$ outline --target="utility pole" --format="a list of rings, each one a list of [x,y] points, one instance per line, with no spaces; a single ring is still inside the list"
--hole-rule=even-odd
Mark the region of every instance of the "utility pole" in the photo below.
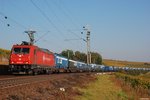
[[[34,37],[34,33],[36,33],[36,31],[34,31],[28,30],[30,31],[25,31],[25,33],[27,33],[30,39],[30,44],[33,45],[34,43],[34,39],[35,41]]]
[[[83,26],[83,28],[86,32],[86,37],[87,49],[87,64],[90,64],[91,62],[91,58],[90,45],[90,31],[88,26]]]

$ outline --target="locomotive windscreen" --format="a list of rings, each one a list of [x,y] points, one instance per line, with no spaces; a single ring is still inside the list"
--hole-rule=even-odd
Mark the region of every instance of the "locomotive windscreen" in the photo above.
[[[13,53],[17,54],[21,53],[26,54],[28,54],[30,50],[30,48],[14,48],[13,51]]]

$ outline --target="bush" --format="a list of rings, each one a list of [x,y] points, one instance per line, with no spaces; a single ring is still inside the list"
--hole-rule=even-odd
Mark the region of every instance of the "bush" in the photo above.
[[[140,76],[133,76],[125,74],[119,73],[114,74],[116,75],[116,77],[122,80],[127,84],[128,83],[130,83],[133,88],[136,88],[141,87],[145,89],[148,89],[149,91],[150,87],[150,80],[145,78],[141,78]]]

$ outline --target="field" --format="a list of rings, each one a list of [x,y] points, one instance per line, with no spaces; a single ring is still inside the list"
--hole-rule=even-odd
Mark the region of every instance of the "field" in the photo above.
[[[111,81],[111,78],[114,76],[108,75],[99,75],[98,77],[97,75],[97,80],[94,82],[89,84],[86,88],[82,89],[79,90],[84,94],[82,96],[78,96],[77,99],[78,100],[128,100],[127,97],[126,93],[122,91],[121,87],[115,85],[115,83]]]
[[[150,73],[148,72],[144,74],[144,73],[142,74],[141,72],[139,75],[135,75],[124,73],[115,73],[116,78],[115,79],[118,85],[119,84],[121,86],[124,91],[128,94],[130,99],[132,98],[133,100],[137,99],[136,100],[140,98],[150,98],[150,76],[149,78]]]
[[[140,68],[138,67],[142,68],[145,67],[143,68],[148,68],[149,67],[150,69],[150,62],[135,62],[127,61],[113,60],[107,59],[103,59],[103,64],[109,66],[115,66],[126,67],[126,66],[130,67],[134,67],[138,68],[136,67]]]
[[[150,73],[145,73],[147,74],[143,74],[143,79],[141,79],[141,76],[135,76],[124,74],[119,74],[119,79],[115,74],[113,75],[106,75],[108,74],[97,76],[97,80],[96,81],[89,84],[88,84],[86,88],[79,88],[80,92],[81,90],[82,95],[78,96],[77,96],[76,100],[141,100],[139,99],[149,100],[150,98],[150,81],[149,83],[150,78],[144,78],[144,76],[148,76],[146,75]]]

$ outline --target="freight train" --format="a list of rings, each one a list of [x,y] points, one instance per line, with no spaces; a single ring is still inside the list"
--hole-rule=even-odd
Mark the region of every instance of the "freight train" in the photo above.
[[[44,74],[56,73],[63,72],[80,72],[95,71],[99,72],[102,71],[104,72],[124,70],[150,70],[150,68],[136,68],[122,67],[104,66],[105,65],[89,64],[89,65],[83,62],[72,60],[55,53],[52,52],[47,49],[40,48],[37,46],[33,45],[28,42],[23,41],[21,44],[13,45],[11,52],[9,64],[10,70],[8,70],[14,74],[32,74],[34,75],[43,73]]]
[[[52,52],[47,49],[39,48],[38,46],[32,45],[28,42],[23,41],[20,45],[18,44],[13,46],[11,50],[10,60],[9,63],[10,71],[14,74],[32,74],[47,73],[47,74],[51,73],[68,72],[88,71],[90,66],[89,66],[85,63],[72,60],[71,60],[60,55]]]

